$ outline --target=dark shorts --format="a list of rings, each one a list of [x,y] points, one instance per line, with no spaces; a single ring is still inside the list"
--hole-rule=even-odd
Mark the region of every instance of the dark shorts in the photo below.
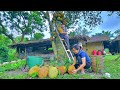
[[[84,69],[89,69],[91,67],[91,63],[90,62],[86,62],[86,67],[85,65]],[[74,65],[76,69],[82,64],[76,64]]]

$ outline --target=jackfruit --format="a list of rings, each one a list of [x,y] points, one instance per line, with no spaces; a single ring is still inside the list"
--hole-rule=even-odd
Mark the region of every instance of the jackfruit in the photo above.
[[[53,32],[54,37],[58,36],[57,35],[57,33],[55,32]]]
[[[70,74],[74,73],[71,71],[75,70],[75,67],[73,65],[70,65],[68,68],[68,73]]]
[[[38,77],[40,78],[44,78],[48,76],[48,67],[45,66],[41,68],[40,69],[38,73]]]
[[[63,19],[59,17],[58,16],[57,20],[62,21]]]
[[[50,37],[50,41],[53,41],[53,37]]]
[[[57,16],[58,17],[60,17],[62,15],[58,13]]]
[[[35,66],[31,68],[28,73],[30,77],[31,76],[34,74],[39,73],[37,72],[41,69],[40,68],[39,66]]]
[[[59,67],[58,68],[58,69],[62,75],[66,72],[66,67],[65,66],[61,66]]]
[[[50,65],[49,70],[48,76],[52,79],[57,77],[58,73],[58,71],[56,67],[51,66]]]
[[[64,13],[60,12],[62,13],[60,13],[62,18],[64,17]]]
[[[55,20],[52,20],[52,23],[55,23]]]

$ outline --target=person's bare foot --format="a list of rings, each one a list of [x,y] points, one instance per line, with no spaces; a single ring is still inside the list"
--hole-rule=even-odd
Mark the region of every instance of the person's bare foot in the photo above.
[[[81,74],[85,74],[85,72],[83,71],[81,71]]]

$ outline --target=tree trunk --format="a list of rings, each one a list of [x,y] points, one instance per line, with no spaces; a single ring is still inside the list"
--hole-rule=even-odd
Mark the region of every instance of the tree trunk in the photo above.
[[[52,47],[55,55],[55,59],[57,59],[57,52],[56,45],[54,41],[52,41]],[[49,19],[49,23],[50,33],[52,37],[52,35],[53,25],[51,21]]]
[[[22,36],[22,37],[20,41],[21,42],[23,42],[24,38],[24,34],[25,35],[23,31]]]
[[[43,13],[45,17],[48,21],[50,30],[50,34],[52,37],[53,25],[51,20],[50,22],[50,16],[48,11],[45,13],[44,11]],[[54,41],[50,42],[52,43],[52,47],[55,55],[55,59],[57,60],[57,51],[56,46]]]
[[[13,44],[17,43],[15,41],[15,40],[11,39]]]
[[[63,45],[61,40],[59,39],[61,39],[58,33],[57,32],[57,36],[55,40],[55,44],[57,48],[57,60],[61,62],[62,65],[64,65],[66,61],[67,58],[68,60],[67,52],[66,54],[65,47]],[[58,31],[58,26],[62,26],[58,23],[55,24],[57,25],[56,28]]]
[[[56,60],[60,62],[61,62],[62,66],[63,65],[65,64],[65,60],[68,58],[64,48],[61,42],[58,34],[57,33],[57,37],[52,41],[52,46],[55,56]],[[50,31],[51,37],[53,34],[52,33],[54,29],[53,27],[55,26],[53,24],[51,20],[50,22],[50,17],[48,13],[48,11],[45,13],[48,14],[48,19]],[[56,24],[59,26],[59,23]],[[55,28],[57,29],[56,25]]]
[[[57,33],[57,37],[52,41],[52,47],[57,61],[61,62],[62,65],[64,65],[66,59],[68,58],[64,48],[61,42],[58,34]],[[52,28],[53,28],[52,22],[50,25],[50,29],[53,30]],[[57,30],[57,27],[56,28]],[[52,31],[51,30],[51,32],[52,32]]]

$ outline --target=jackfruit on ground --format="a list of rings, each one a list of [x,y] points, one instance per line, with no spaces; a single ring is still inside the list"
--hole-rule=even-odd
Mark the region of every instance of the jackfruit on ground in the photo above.
[[[28,74],[31,76],[36,73],[39,73],[37,72],[41,69],[40,68],[39,66],[35,66],[33,67],[29,70]]]
[[[68,73],[70,74],[74,73],[71,71],[75,70],[75,67],[73,65],[70,65],[68,68]]]
[[[40,69],[38,73],[38,77],[40,78],[44,78],[48,76],[48,67],[45,66],[41,68]]]
[[[62,75],[66,72],[66,67],[64,66],[59,66],[58,69]]]
[[[50,65],[49,70],[48,76],[52,79],[57,77],[58,73],[58,71],[56,67],[51,66]]]

